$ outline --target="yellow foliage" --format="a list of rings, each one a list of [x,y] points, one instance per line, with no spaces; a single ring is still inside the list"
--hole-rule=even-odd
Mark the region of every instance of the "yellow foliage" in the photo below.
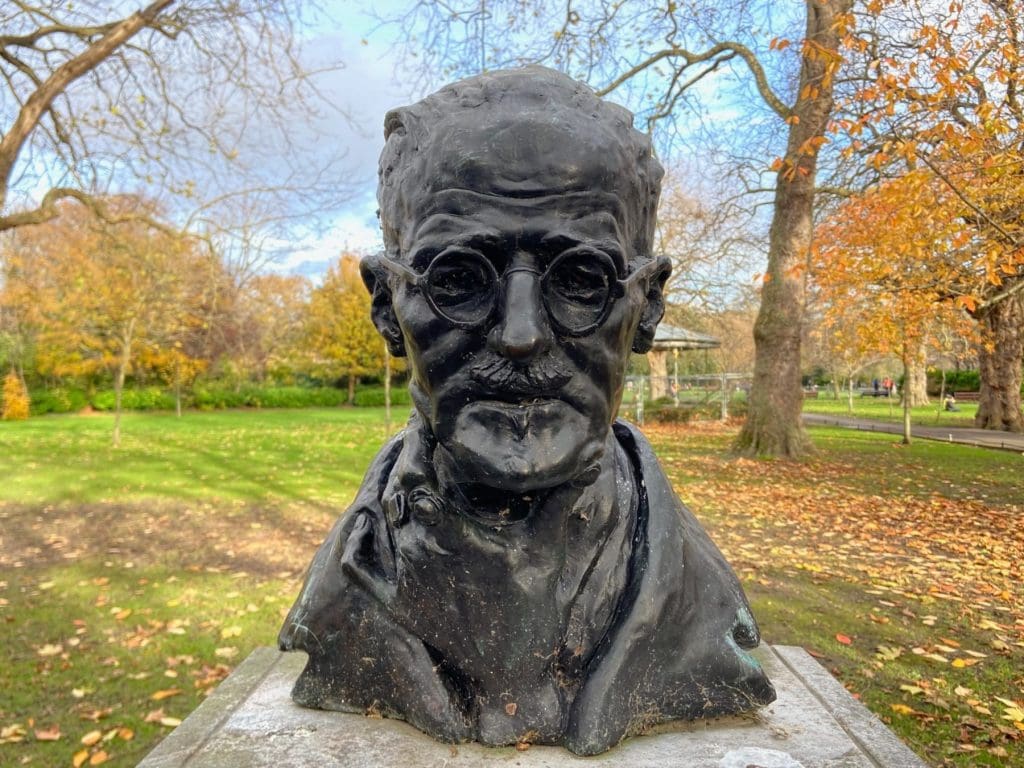
[[[3,387],[2,414],[2,420],[23,420],[28,419],[30,400],[21,378],[12,370],[4,379]]]

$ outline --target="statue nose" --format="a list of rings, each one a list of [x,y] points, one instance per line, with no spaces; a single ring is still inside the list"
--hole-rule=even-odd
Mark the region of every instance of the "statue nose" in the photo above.
[[[510,360],[527,361],[550,348],[551,330],[547,320],[547,313],[540,296],[539,278],[533,271],[516,271],[506,276],[501,319],[491,331],[488,340],[492,349]]]

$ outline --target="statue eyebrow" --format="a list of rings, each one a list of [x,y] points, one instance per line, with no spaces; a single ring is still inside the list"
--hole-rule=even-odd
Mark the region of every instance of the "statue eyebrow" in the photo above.
[[[598,238],[577,237],[566,232],[557,230],[546,234],[539,239],[541,246],[553,256],[571,248],[582,246],[589,246],[597,249],[609,255],[612,259],[621,275],[627,267],[621,245],[612,237]]]

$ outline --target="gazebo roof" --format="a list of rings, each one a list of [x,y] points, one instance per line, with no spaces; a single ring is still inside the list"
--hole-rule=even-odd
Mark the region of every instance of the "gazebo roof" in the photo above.
[[[714,349],[721,347],[721,342],[712,336],[694,331],[661,323],[657,329],[652,347],[653,351],[661,351],[674,349],[683,350]]]

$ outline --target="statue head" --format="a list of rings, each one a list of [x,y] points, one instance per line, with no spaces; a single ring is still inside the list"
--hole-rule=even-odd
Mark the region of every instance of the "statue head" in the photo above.
[[[652,257],[651,249],[662,171],[647,136],[633,129],[629,111],[599,99],[589,88],[555,71],[535,66],[481,75],[455,83],[413,105],[389,112],[385,119],[386,144],[380,159],[378,197],[385,252],[364,260],[362,273],[373,298],[373,320],[395,356],[409,356],[413,402],[459,480],[519,494],[591,478],[608,442],[610,426],[619,405],[630,351],[647,352],[663,312],[663,287],[669,273],[668,261]]]

